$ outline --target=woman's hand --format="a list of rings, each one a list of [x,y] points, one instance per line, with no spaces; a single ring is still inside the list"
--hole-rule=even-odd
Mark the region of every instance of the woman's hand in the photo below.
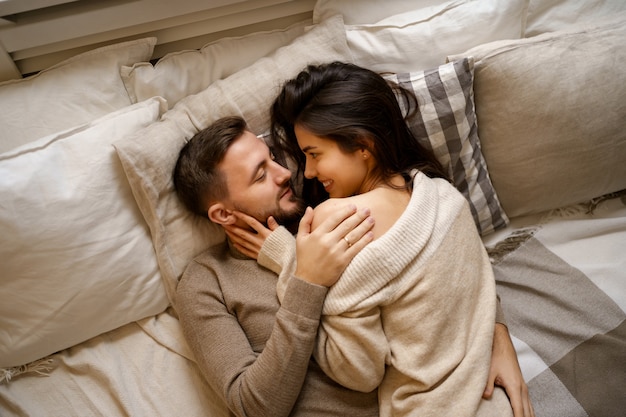
[[[300,222],[299,229],[296,239],[296,253],[297,261],[295,275],[299,278],[318,285],[331,286],[338,280],[341,274],[355,255],[373,239],[373,234],[371,230],[374,225],[374,220],[370,215],[369,209],[362,209],[358,211],[355,205],[347,205],[333,212],[317,226],[315,230],[312,231],[313,211],[309,206]]]
[[[509,335],[507,327],[500,323],[496,323],[494,333],[492,356],[488,380],[487,385],[483,394],[483,398],[490,398],[493,393],[494,385],[498,385],[505,389],[512,406],[514,417],[535,417],[527,386],[522,376],[518,361],[516,352]]]
[[[273,230],[280,227],[274,218],[270,216],[267,221],[268,227],[266,227],[260,222],[253,217],[240,212],[234,212],[235,216],[242,220],[255,231],[254,232],[236,225],[223,225],[225,231],[231,242],[238,251],[251,258],[258,259],[258,255],[265,240]]]

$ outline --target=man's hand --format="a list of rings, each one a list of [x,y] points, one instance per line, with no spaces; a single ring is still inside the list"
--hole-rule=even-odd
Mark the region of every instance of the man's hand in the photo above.
[[[335,283],[354,256],[374,238],[371,230],[374,225],[374,220],[370,215],[369,209],[362,209],[358,211],[354,205],[347,205],[335,211],[312,231],[313,211],[309,206],[306,211],[299,225],[299,229],[296,239],[296,249],[297,263],[295,275],[299,278],[312,283],[329,287]]]
[[[234,212],[235,216],[244,221],[254,232],[236,225],[223,225],[224,230],[236,249],[245,255],[253,259],[258,259],[258,255],[265,240],[273,230],[280,227],[273,217],[269,217],[267,222],[268,226],[267,228],[260,222],[253,217],[240,212]]]
[[[512,406],[514,417],[535,417],[527,386],[521,373],[515,350],[509,335],[507,327],[500,323],[496,323],[494,333],[492,356],[488,380],[485,390],[483,394],[483,398],[490,398],[494,390],[494,385],[498,385],[505,389]]]

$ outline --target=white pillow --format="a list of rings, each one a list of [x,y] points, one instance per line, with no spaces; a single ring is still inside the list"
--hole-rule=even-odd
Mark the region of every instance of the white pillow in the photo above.
[[[254,33],[240,37],[224,38],[206,45],[199,50],[191,50],[173,53],[164,56],[154,66],[148,62],[137,63],[131,67],[127,66],[121,68],[121,76],[132,101],[138,102],[154,96],[160,96],[166,99],[170,107],[174,106],[180,99],[203,90],[216,80],[225,78],[239,70],[250,65],[260,58],[289,43],[294,39],[304,33],[305,27],[312,22],[308,20],[290,26],[284,29]]]
[[[478,1],[458,0],[395,15],[374,24],[346,25],[346,34],[348,45],[354,56],[355,63],[378,72],[408,72],[436,67],[445,63],[448,55],[462,52],[471,47],[487,42],[500,39],[516,39],[522,37],[528,0],[482,0]]]
[[[599,18],[610,17],[622,11],[626,11],[626,1],[620,0],[530,0],[528,11],[526,31],[524,36],[529,37],[548,32],[556,31],[571,28],[582,23],[586,23]]]
[[[38,140],[0,156],[0,258],[2,262],[0,281],[0,367],[19,366],[53,353],[125,324],[163,311],[168,305],[149,232],[134,199],[120,162],[111,143],[155,122],[166,107],[164,100],[155,98],[108,115],[91,123]]]
[[[148,60],[152,54],[157,38],[145,38],[103,47],[75,56],[27,78],[0,83],[0,153],[40,138],[90,121],[131,104],[119,72],[122,65],[130,65],[136,62]]]
[[[337,14],[342,14],[345,24],[362,24],[375,23],[390,16],[412,10],[448,2],[450,0],[386,0],[383,2],[380,0],[318,0],[315,5],[313,11],[313,19],[314,23],[318,23]]]

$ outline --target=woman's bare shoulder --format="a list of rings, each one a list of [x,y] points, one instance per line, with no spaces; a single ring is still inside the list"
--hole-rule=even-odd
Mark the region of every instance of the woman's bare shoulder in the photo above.
[[[319,204],[314,210],[315,215],[326,216],[340,208],[351,204],[356,206],[357,209],[371,206],[376,201],[370,197],[370,193],[366,193],[349,197],[339,198],[330,198]]]
[[[341,208],[351,204],[356,206],[357,208],[366,207],[363,194],[355,196],[340,198],[331,198],[324,201],[314,208],[314,217],[312,227],[314,229],[327,217]]]
[[[312,225],[313,229],[332,213],[338,209],[350,204],[356,205],[357,209],[369,208],[372,215],[376,220],[376,224],[373,229],[375,236],[379,236],[391,227],[400,216],[406,207],[411,195],[403,191],[386,189],[377,189],[366,193],[344,198],[331,198],[319,204],[314,210],[314,217]]]

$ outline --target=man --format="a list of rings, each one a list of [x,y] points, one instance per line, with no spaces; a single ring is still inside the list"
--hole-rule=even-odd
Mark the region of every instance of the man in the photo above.
[[[297,415],[323,416],[378,415],[376,392],[360,393],[343,388],[329,379],[310,358],[327,288],[335,282],[349,261],[372,237],[366,233],[373,224],[367,221],[367,212],[360,212],[349,218],[355,209],[348,209],[326,223],[329,233],[298,234],[298,279],[293,279],[283,303],[279,305],[276,293],[277,276],[235,250],[227,244],[211,248],[192,262],[186,270],[178,286],[177,293],[180,320],[186,337],[204,376],[236,415],[265,416]],[[293,222],[301,216],[303,207],[290,188],[290,172],[276,162],[265,143],[245,129],[245,123],[240,118],[228,118],[219,121],[192,139],[182,151],[175,172],[175,184],[182,201],[195,212],[204,214],[217,224],[227,225],[239,222],[234,210],[250,213],[262,220],[272,214],[279,222]],[[312,217],[309,209],[301,222],[301,230],[310,226]],[[348,248],[343,239],[347,234],[353,245]],[[346,216],[347,221],[335,227]]]
[[[277,276],[260,266],[229,242],[209,249],[188,266],[177,289],[180,322],[203,375],[236,415],[361,416],[378,415],[377,392],[364,393],[352,391],[336,384],[325,375],[311,357],[325,295],[352,258],[372,239],[370,229],[373,223],[366,210],[357,212],[352,206],[326,220],[311,234],[312,211],[308,208],[300,222],[297,239],[297,265],[294,277],[289,283],[281,306],[276,295]],[[272,215],[280,224],[295,225],[302,214],[302,206],[290,186],[291,173],[275,161],[267,145],[248,130],[243,119],[232,117],[220,120],[191,139],[181,152],[174,175],[178,195],[188,208],[231,230],[233,225],[248,227],[236,213],[248,213],[262,223]],[[486,389],[487,395],[495,377],[506,388],[514,406],[528,397],[505,326],[498,324],[494,339],[493,371]]]

